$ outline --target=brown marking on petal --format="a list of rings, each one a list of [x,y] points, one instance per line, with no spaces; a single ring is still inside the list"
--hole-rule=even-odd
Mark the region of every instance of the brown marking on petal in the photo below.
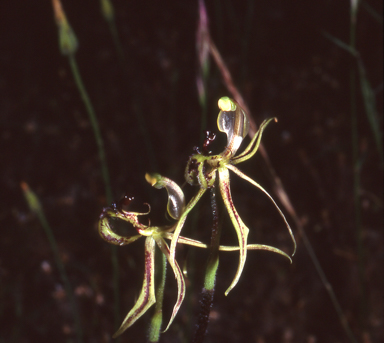
[[[127,329],[132,321],[137,319],[137,315],[141,312],[146,305],[147,305],[149,297],[149,290],[151,282],[151,275],[150,271],[148,274],[146,271],[145,276],[146,276],[145,281],[146,285],[143,300],[141,304],[136,310],[130,317],[128,321],[124,323],[124,325]],[[151,267],[151,254],[148,250],[145,253],[145,267],[147,271],[148,265],[150,269]]]
[[[227,196],[228,200],[229,198],[229,203],[233,212],[234,216],[235,216],[238,223],[240,224],[239,219],[239,217],[233,203],[230,190],[229,187],[229,183],[225,181],[223,181],[224,186],[225,188],[225,192]]]
[[[112,244],[121,245],[125,242],[125,240],[124,238],[120,238],[120,239],[115,238],[109,234],[105,234],[101,229],[100,233],[101,237],[106,241],[112,243]]]
[[[228,169],[223,167],[219,169],[219,173],[220,189],[224,202],[236,231],[239,243],[239,248],[240,258],[238,268],[234,279],[228,289],[226,290],[225,295],[227,295],[235,286],[239,280],[240,277],[243,270],[247,254],[247,250],[246,243],[249,230],[242,221],[236,210],[231,196],[229,182],[229,174]]]
[[[225,190],[228,200],[229,198],[229,203],[231,207],[232,212],[239,226],[241,227],[243,226],[239,216],[234,206],[231,195],[228,182],[226,182],[224,181]],[[244,234],[241,235],[243,246],[245,246]],[[241,251],[242,254],[244,254],[244,251]]]
[[[132,316],[132,318],[135,318],[138,312],[139,314],[143,308],[144,308],[148,301],[149,295],[149,290],[151,282],[151,275],[150,271],[148,274],[146,271],[146,277],[145,279],[147,287],[145,289],[145,294],[144,299],[140,307],[136,310]],[[151,254],[149,251],[145,251],[145,268],[147,272],[147,268],[151,269],[151,264],[152,266],[151,259]]]
[[[196,155],[192,155],[194,156],[191,156],[188,162],[185,172],[185,178],[187,182],[191,185],[198,185],[198,173],[200,162],[198,162],[196,158],[193,157]]]

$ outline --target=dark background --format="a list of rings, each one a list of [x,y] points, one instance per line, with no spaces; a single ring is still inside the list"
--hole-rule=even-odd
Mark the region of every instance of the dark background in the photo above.
[[[211,33],[257,123],[268,117],[277,116],[280,123],[270,125],[262,139],[271,160],[305,226],[309,239],[359,342],[383,342],[383,234],[382,167],[357,84],[357,105],[361,170],[361,202],[364,255],[365,313],[361,308],[353,187],[350,93],[350,72],[356,65],[350,55],[323,36],[323,30],[348,43],[350,2],[346,1],[227,1],[207,1]],[[71,342],[75,340],[71,310],[47,239],[39,221],[30,211],[20,188],[20,181],[26,181],[39,197],[58,244],[60,253],[75,292],[86,342],[109,342],[114,331],[112,273],[109,247],[97,234],[97,221],[103,207],[107,205],[94,136],[84,106],[78,93],[67,60],[59,52],[56,26],[50,1],[0,1],[0,154],[1,158],[0,257],[0,342]],[[152,224],[164,223],[166,194],[151,188],[144,180],[145,171],[156,171],[182,184],[185,165],[194,146],[199,145],[201,112],[196,89],[197,61],[195,47],[197,1],[114,1],[117,26],[125,57],[124,66],[120,63],[107,25],[100,12],[98,1],[66,1],[62,4],[80,43],[76,56],[83,79],[95,108],[105,143],[115,202],[126,192],[135,196],[137,206],[149,201],[153,207]],[[226,298],[224,293],[235,273],[238,257],[235,253],[222,255],[218,275],[216,296],[206,342],[348,342],[335,310],[294,226],[299,246],[291,266],[281,257],[266,252],[250,252],[240,283]],[[291,244],[281,219],[267,198],[244,181],[233,176],[232,191],[236,207],[251,230],[249,242],[274,245],[290,253]],[[370,9],[382,14],[382,1],[372,0],[360,8],[357,27],[357,45],[367,70],[368,78],[375,92],[380,124],[383,110],[382,51],[382,25],[370,13]],[[191,271],[186,299],[173,325],[162,337],[162,342],[188,342],[195,321],[205,255],[190,248],[180,248],[180,261],[186,260]],[[139,293],[143,271],[143,239],[118,249],[121,297],[121,318],[127,313]],[[208,129],[216,132],[217,99],[228,94],[217,68],[211,63],[208,91]],[[209,199],[203,199],[196,226],[190,218],[183,233],[208,242],[210,222]],[[268,169],[258,155],[239,168],[272,192]],[[122,342],[145,342],[148,319],[147,314],[122,336]],[[175,298],[175,280],[169,272],[165,298],[165,319],[169,317]],[[228,216],[224,213],[224,241],[233,245],[236,240]],[[211,149],[220,153],[226,141],[220,133]],[[195,190],[188,186],[185,191],[189,198]]]

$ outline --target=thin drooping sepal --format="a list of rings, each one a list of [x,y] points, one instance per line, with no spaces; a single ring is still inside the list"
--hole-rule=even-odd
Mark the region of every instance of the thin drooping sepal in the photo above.
[[[141,292],[137,301],[134,306],[127,315],[118,331],[112,336],[115,338],[121,334],[127,329],[147,311],[156,301],[154,287],[154,271],[155,263],[154,259],[155,255],[155,241],[153,237],[147,236],[145,243],[145,270],[143,283]]]
[[[228,164],[227,167],[239,176],[261,190],[263,193],[267,195],[270,200],[271,200],[283,219],[285,223],[290,235],[294,245],[294,250],[292,254],[292,256],[295,254],[296,250],[296,242],[292,231],[290,226],[283,213],[274,200],[270,194],[259,184],[252,179],[247,176],[239,170],[239,169],[232,165]]]
[[[237,164],[249,159],[256,153],[259,147],[261,141],[262,135],[263,132],[266,127],[272,120],[277,121],[277,119],[275,118],[269,118],[271,119],[264,120],[260,126],[258,131],[256,133],[247,147],[242,153],[232,158],[231,161],[232,164]],[[252,146],[255,145],[254,147]]]
[[[207,189],[200,188],[198,193],[189,201],[179,219],[175,228],[171,242],[170,249],[170,258],[169,262],[172,268],[175,268],[175,252],[178,239],[180,233],[188,214],[196,204],[206,190]]]
[[[178,292],[177,300],[174,306],[170,320],[166,328],[163,332],[167,331],[174,319],[184,299],[185,295],[185,283],[183,274],[179,266],[175,260],[171,261],[171,257],[169,247],[165,240],[160,236],[156,236],[155,239],[157,244],[162,252],[167,258],[173,270],[177,282]]]
[[[246,260],[247,250],[247,239],[249,231],[248,227],[244,224],[236,210],[232,200],[229,181],[229,171],[225,168],[218,168],[220,191],[226,208],[229,214],[231,220],[234,226],[238,237],[239,247],[239,252],[240,254],[238,268],[235,277],[232,282],[228,289],[226,290],[225,295],[227,295],[234,288],[238,281],[242,272]]]
[[[247,246],[247,250],[263,250],[273,252],[281,255],[285,257],[292,263],[292,260],[290,256],[283,251],[277,248],[268,245],[258,244],[248,244]],[[234,246],[220,246],[220,251],[238,251],[240,247]]]
[[[277,253],[285,257],[292,263],[291,257],[280,249],[268,245],[260,244],[247,244],[247,250],[263,250]],[[178,243],[190,245],[199,248],[208,248],[208,245],[200,241],[181,236],[179,236]],[[219,251],[231,252],[232,251],[239,251],[241,247],[237,246],[228,246],[220,245]],[[162,236],[171,240],[173,235],[172,233],[166,233]]]

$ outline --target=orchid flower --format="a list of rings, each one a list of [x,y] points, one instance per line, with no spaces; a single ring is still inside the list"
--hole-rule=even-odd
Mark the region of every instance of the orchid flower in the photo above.
[[[190,201],[186,206],[177,223],[171,240],[170,251],[170,265],[175,269],[175,252],[180,233],[188,214],[208,188],[214,187],[215,182],[217,177],[222,198],[238,237],[240,258],[236,274],[232,282],[224,294],[227,295],[235,286],[238,282],[245,264],[247,253],[247,240],[249,229],[244,223],[238,213],[235,207],[231,196],[229,170],[230,170],[259,189],[269,197],[283,219],[288,230],[294,245],[293,256],[296,249],[296,243],[291,229],[284,215],[276,203],[266,190],[259,184],[252,179],[241,172],[235,165],[245,161],[254,156],[259,147],[263,131],[269,123],[273,120],[277,121],[275,117],[264,121],[245,150],[241,153],[237,155],[236,154],[243,140],[249,132],[249,122],[246,114],[242,108],[233,100],[227,97],[222,97],[218,103],[220,110],[217,121],[218,127],[221,132],[225,132],[227,136],[227,144],[223,152],[217,155],[211,155],[199,152],[190,157],[185,170],[185,178],[188,183],[192,185],[196,185],[200,187],[199,191]],[[213,138],[207,137],[208,141]]]
[[[146,237],[145,242],[145,267],[144,278],[141,292],[134,306],[129,312],[114,337],[118,336],[122,333],[141,317],[156,301],[154,280],[155,270],[155,250],[156,244],[170,264],[177,282],[178,294],[169,323],[164,331],[168,330],[180,307],[185,296],[185,283],[183,274],[175,258],[176,243],[186,244],[201,248],[209,248],[205,243],[179,235],[189,213],[208,188],[214,187],[217,179],[223,200],[238,237],[239,246],[219,246],[219,251],[239,251],[240,256],[237,271],[233,280],[225,294],[229,293],[238,282],[246,261],[247,250],[265,250],[277,253],[291,259],[286,253],[274,247],[260,244],[246,244],[249,230],[240,217],[235,207],[231,196],[229,170],[233,172],[259,189],[269,197],[283,219],[291,237],[294,245],[293,255],[296,249],[296,243],[291,229],[283,213],[270,195],[263,187],[240,171],[235,165],[251,158],[257,152],[264,129],[273,118],[264,121],[246,149],[241,154],[235,155],[249,130],[249,123],[245,112],[236,102],[224,96],[218,103],[220,110],[217,122],[219,130],[227,134],[227,144],[223,152],[217,155],[211,155],[207,150],[208,145],[216,136],[208,134],[201,154],[197,148],[197,153],[190,157],[185,170],[185,179],[190,185],[199,185],[199,191],[186,205],[184,195],[180,187],[173,181],[158,174],[146,174],[146,181],[157,189],[166,188],[168,195],[167,213],[175,222],[172,226],[156,226],[144,225],[139,221],[139,217],[148,215],[150,211],[149,204],[147,213],[133,212],[123,209],[133,200],[127,197],[118,203],[104,209],[100,217],[99,226],[99,233],[104,240],[110,243],[121,246],[132,243],[142,237]],[[116,218],[129,222],[137,231],[138,235],[127,237],[116,234],[110,224],[110,218]],[[170,247],[165,239],[171,240]]]
[[[123,205],[127,206],[132,199],[128,197],[120,203],[104,209],[100,217],[99,226],[99,233],[104,240],[110,243],[121,246],[129,244],[144,236],[146,237],[145,242],[145,268],[144,279],[142,289],[138,299],[134,306],[127,315],[118,331],[114,334],[114,338],[118,336],[133,324],[137,320],[156,302],[155,295],[154,274],[155,276],[155,243],[159,247],[161,252],[170,260],[169,246],[164,239],[168,236],[167,231],[172,230],[172,226],[147,226],[139,222],[138,217],[148,215],[150,211],[150,205],[147,212],[143,213],[124,211]],[[146,174],[147,181],[157,188],[165,188],[168,192],[168,202],[167,211],[171,218],[178,219],[185,205],[184,195],[179,186],[168,178],[163,177],[158,174]],[[178,291],[177,301],[175,305],[168,325],[165,331],[167,330],[176,315],[185,295],[185,284],[182,272],[176,261],[172,261],[171,265],[177,281]],[[128,237],[120,236],[113,231],[109,221],[112,218],[117,218],[128,222],[137,230],[138,235]]]
[[[125,197],[122,201],[109,207],[103,209],[99,222],[99,234],[106,241],[114,245],[123,246],[134,242],[144,236],[145,237],[145,268],[143,284],[140,294],[134,306],[129,312],[118,330],[113,336],[115,338],[121,334],[132,325],[156,302],[154,278],[155,272],[155,244],[159,247],[161,252],[165,255],[173,270],[178,286],[178,293],[171,317],[167,326],[164,332],[167,331],[174,319],[180,307],[185,296],[185,283],[183,274],[176,260],[171,257],[169,247],[167,243],[164,239],[172,240],[173,236],[172,232],[178,224],[167,226],[147,226],[139,222],[139,217],[148,215],[150,211],[150,205],[147,212],[133,212],[124,210],[123,207],[128,206],[133,198],[129,198]],[[181,217],[185,210],[185,205],[184,194],[178,185],[171,180],[158,174],[146,174],[146,180],[157,189],[166,188],[168,196],[167,212],[171,218],[177,220]],[[110,222],[110,218],[116,218],[129,222],[136,230],[139,234],[128,237],[118,235],[114,232]],[[290,259],[288,255],[279,249],[265,245],[255,244],[250,244],[245,249],[254,250],[267,250],[278,253]],[[178,239],[179,243],[191,245],[200,248],[208,248],[208,246],[202,242],[181,236]],[[235,251],[241,249],[236,246],[220,246],[218,250],[225,251]]]

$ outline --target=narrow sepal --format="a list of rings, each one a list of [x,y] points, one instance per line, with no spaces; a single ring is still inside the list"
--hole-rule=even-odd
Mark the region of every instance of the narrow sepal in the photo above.
[[[174,306],[170,320],[166,328],[163,332],[167,331],[174,319],[184,299],[185,295],[185,283],[183,274],[178,264],[175,260],[171,261],[171,257],[169,247],[163,238],[159,236],[160,237],[155,237],[156,242],[162,252],[166,257],[172,268],[177,282],[178,292],[177,300]]]
[[[170,248],[170,259],[169,261],[172,267],[173,268],[174,268],[175,260],[175,252],[177,243],[180,233],[188,214],[196,204],[203,194],[205,193],[206,189],[200,188],[199,192],[192,198],[186,206],[185,209],[179,219],[172,237]]]
[[[232,282],[228,289],[226,290],[225,295],[227,295],[234,288],[238,281],[241,275],[246,260],[247,250],[247,239],[249,231],[248,227],[244,224],[239,215],[233,203],[231,195],[229,180],[229,174],[228,169],[224,168],[220,169],[219,167],[218,171],[219,175],[219,179],[220,191],[226,208],[229,214],[231,220],[234,226],[238,237],[239,247],[239,254],[240,252],[238,268],[235,277]]]
[[[258,131],[256,133],[247,147],[242,153],[232,158],[231,161],[232,164],[237,164],[246,160],[250,159],[257,151],[261,142],[262,134],[267,125],[273,120],[276,122],[278,120],[275,118],[269,118],[271,119],[264,120],[260,126]]]
[[[156,302],[154,286],[154,275],[155,263],[154,259],[155,255],[155,241],[153,237],[147,237],[145,243],[145,270],[143,283],[141,292],[137,301],[134,306],[127,315],[118,331],[112,336],[115,338],[120,335],[134,323]]]
[[[271,200],[278,211],[280,215],[283,219],[290,235],[293,243],[294,245],[294,249],[292,255],[292,256],[295,254],[296,250],[296,241],[293,234],[292,230],[285,216],[270,194],[259,184],[252,179],[247,176],[234,166],[228,164],[227,167],[239,176],[261,190],[263,193],[267,195],[270,200]]]

